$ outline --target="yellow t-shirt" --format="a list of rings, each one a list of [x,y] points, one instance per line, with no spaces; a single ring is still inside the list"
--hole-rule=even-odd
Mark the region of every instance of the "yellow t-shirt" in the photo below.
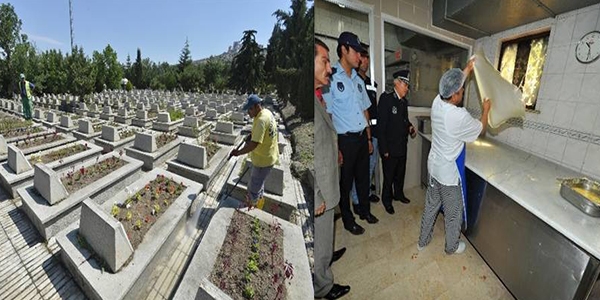
[[[271,166],[277,163],[279,156],[277,123],[271,112],[267,109],[263,108],[254,119],[251,133],[252,137],[251,140],[260,144],[250,153],[252,164],[258,167],[266,167]]]

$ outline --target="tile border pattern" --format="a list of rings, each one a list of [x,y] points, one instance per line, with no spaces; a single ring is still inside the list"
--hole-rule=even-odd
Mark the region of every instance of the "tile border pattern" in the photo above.
[[[600,145],[600,136],[589,133],[559,127],[536,121],[518,118],[511,118],[506,122],[513,127],[527,128],[539,131],[546,132],[565,137],[572,139],[578,140],[583,142],[597,144],[595,145]],[[469,113],[474,117],[479,118],[481,115],[481,110],[476,108],[466,108]]]

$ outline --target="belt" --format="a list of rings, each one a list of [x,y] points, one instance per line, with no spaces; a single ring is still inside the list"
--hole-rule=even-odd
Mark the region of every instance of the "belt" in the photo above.
[[[357,132],[348,132],[341,134],[337,134],[340,136],[347,136],[358,137],[364,135],[362,134],[366,132],[366,129],[361,130],[363,131]]]

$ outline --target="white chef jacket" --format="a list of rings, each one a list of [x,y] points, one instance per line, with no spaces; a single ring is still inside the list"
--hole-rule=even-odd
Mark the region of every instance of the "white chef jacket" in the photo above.
[[[456,186],[459,182],[459,173],[455,161],[460,154],[464,146],[465,142],[474,142],[482,131],[482,125],[480,121],[472,117],[464,107],[458,107],[445,101],[438,95],[433,102],[431,112],[432,140],[432,144],[428,159],[428,170],[430,175],[443,185],[450,186]]]

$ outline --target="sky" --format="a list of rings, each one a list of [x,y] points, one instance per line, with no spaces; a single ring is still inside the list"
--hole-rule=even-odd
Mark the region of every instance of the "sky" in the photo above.
[[[101,51],[109,44],[117,53],[119,62],[125,62],[128,53],[133,63],[139,46],[143,58],[149,57],[154,62],[176,63],[187,38],[189,42],[192,59],[196,60],[223,53],[235,42],[241,39],[245,30],[256,30],[256,41],[266,47],[277,19],[272,14],[279,9],[290,12],[291,1],[287,0],[105,0],[72,0],[74,31],[74,43],[82,47],[89,58],[94,50]],[[22,32],[28,35],[30,41],[34,42],[38,50],[59,49],[64,53],[70,52],[69,0],[19,0],[15,1],[0,1],[2,3],[11,3],[22,22]]]

